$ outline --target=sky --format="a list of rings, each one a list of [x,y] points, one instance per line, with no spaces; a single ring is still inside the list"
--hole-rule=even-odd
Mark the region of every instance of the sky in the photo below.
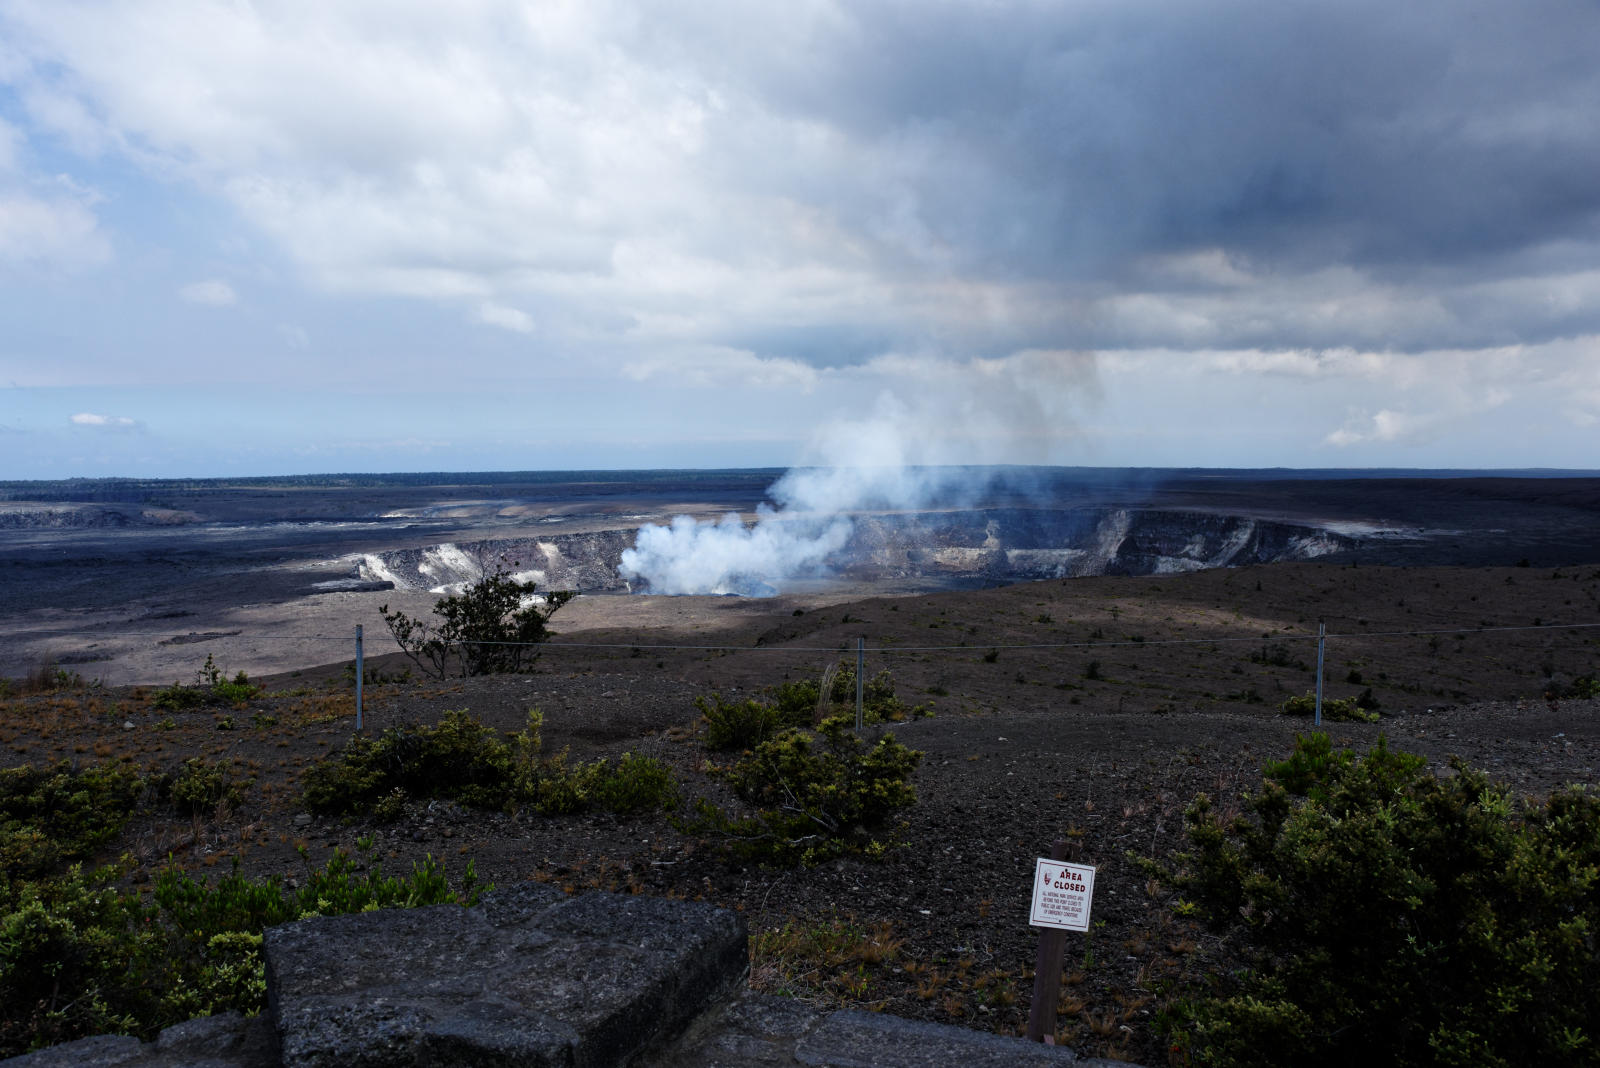
[[[1266,467],[1600,467],[1600,6],[1589,0],[1339,0],[676,2],[0,0],[0,478],[928,463]]]

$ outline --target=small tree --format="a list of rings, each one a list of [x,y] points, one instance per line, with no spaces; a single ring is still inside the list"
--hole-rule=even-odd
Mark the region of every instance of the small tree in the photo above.
[[[440,621],[432,625],[381,605],[379,611],[401,650],[425,672],[442,679],[457,671],[461,676],[518,672],[538,658],[535,647],[548,638],[547,620],[576,594],[567,590],[546,594],[542,604],[533,600],[536,584],[517,580],[498,570],[462,591],[437,601],[433,610]]]

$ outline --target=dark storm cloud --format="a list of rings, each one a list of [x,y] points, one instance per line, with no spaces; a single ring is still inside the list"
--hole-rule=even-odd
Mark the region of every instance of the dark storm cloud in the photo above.
[[[907,4],[850,6],[834,16],[777,26],[794,38],[747,50],[738,76],[770,104],[927,163],[878,177],[908,186],[933,237],[949,245],[961,266],[1002,274],[1102,275],[1128,256],[1219,246],[1298,270],[1332,262],[1394,268],[1448,261],[1474,271],[1473,261],[1563,237],[1595,239],[1600,175],[1600,4],[1570,3],[1165,3],[1054,5]],[[865,228],[884,207],[871,183],[840,191],[836,208]]]

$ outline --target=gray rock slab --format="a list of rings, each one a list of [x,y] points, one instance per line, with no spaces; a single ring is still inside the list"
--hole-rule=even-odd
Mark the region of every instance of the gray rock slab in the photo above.
[[[931,1068],[960,1065],[964,1068],[1049,1068],[1062,1065],[1084,1065],[1069,1048],[1040,1045],[1023,1040],[953,1026],[846,1009],[832,1014],[801,1038],[795,1048],[795,1061],[814,1068]]]
[[[282,1063],[287,1066],[472,1065],[527,1064],[584,1068],[622,1064],[680,1031],[742,977],[747,954],[745,924],[733,913],[699,903],[598,893],[569,899],[550,888],[529,884],[488,895],[477,909],[446,906],[309,919],[269,930],[264,937],[270,1010],[280,1033]]]
[[[6,1068],[103,1068],[137,1064],[145,1054],[143,1044],[134,1037],[101,1035],[61,1044],[3,1061]]]
[[[279,1063],[276,1031],[267,1017],[247,1017],[231,1012],[187,1021],[162,1031],[153,1043],[143,1043],[129,1036],[98,1036],[70,1042],[1,1062],[8,1068],[198,1068],[273,1068]]]
[[[270,1068],[279,1064],[277,1032],[270,1019],[264,1015],[246,1018],[234,1011],[182,1022],[160,1032],[153,1044],[155,1059],[162,1064],[193,1066],[197,1068]]]
[[[746,989],[697,1019],[677,1043],[646,1062],[650,1068],[788,1068],[796,1064],[794,1053],[797,1041],[828,1014],[795,999],[753,993]]]

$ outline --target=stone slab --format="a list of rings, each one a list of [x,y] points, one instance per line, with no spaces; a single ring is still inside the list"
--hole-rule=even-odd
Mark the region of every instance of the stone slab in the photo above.
[[[735,914],[701,903],[597,893],[570,899],[547,887],[529,884],[488,895],[477,909],[452,906],[307,919],[265,932],[269,1004],[280,1034],[282,1063],[287,1066],[510,1064],[588,1068],[626,1063],[646,1048],[673,1036],[735,985],[744,972],[747,951],[745,925]]]
[[[828,1014],[796,999],[757,994],[746,989],[700,1017],[676,1044],[644,1062],[645,1068],[793,1068],[796,1041]]]
[[[62,1044],[2,1062],[7,1068],[274,1068],[279,1064],[276,1030],[265,1016],[245,1018],[234,1011],[188,1021],[163,1030],[154,1042],[144,1043],[130,1036],[97,1036]]]
[[[795,1048],[795,1060],[812,1068],[944,1068],[954,1064],[966,1068],[1057,1068],[1062,1065],[1082,1065],[1094,1063],[1082,1061],[1069,1048],[1040,1045],[1021,1039],[947,1025],[852,1010],[835,1012],[801,1038]]]

